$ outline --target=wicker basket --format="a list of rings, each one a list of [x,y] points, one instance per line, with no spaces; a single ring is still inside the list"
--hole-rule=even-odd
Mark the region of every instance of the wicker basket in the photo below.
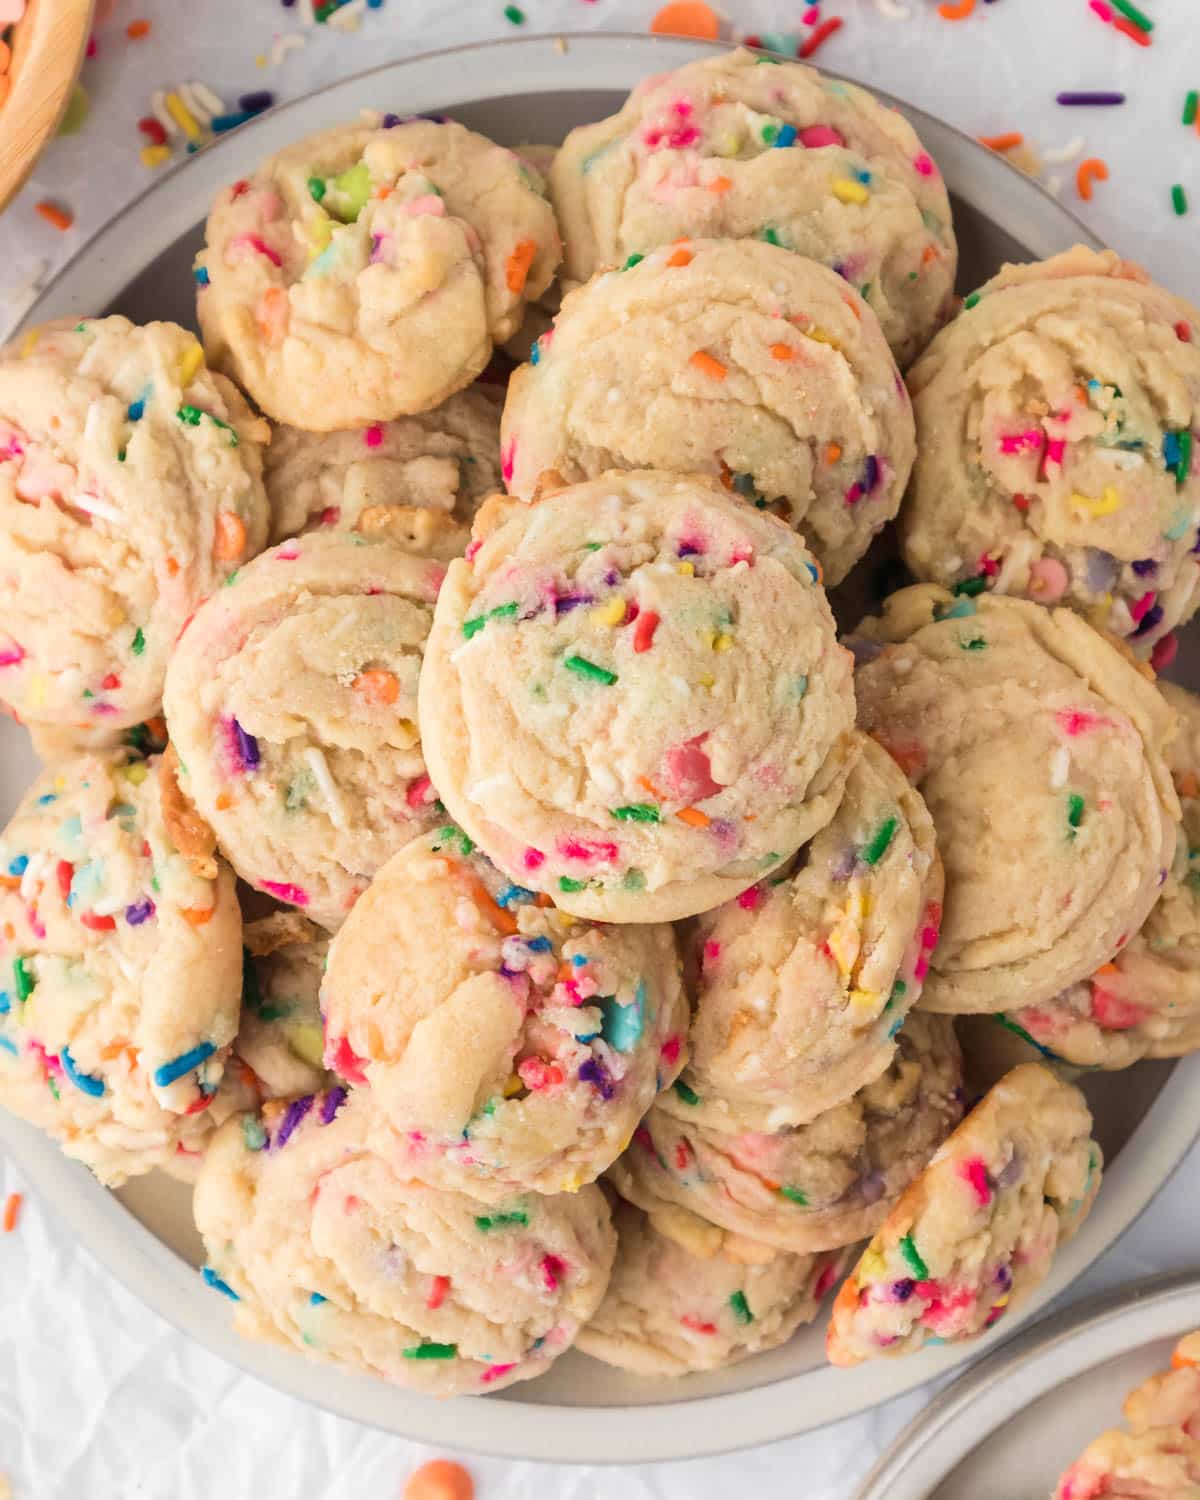
[[[0,209],[4,208],[29,175],[46,143],[51,139],[66,108],[83,60],[91,23],[92,0],[28,0],[23,18],[13,26],[9,42],[12,50],[7,97],[0,107]]]

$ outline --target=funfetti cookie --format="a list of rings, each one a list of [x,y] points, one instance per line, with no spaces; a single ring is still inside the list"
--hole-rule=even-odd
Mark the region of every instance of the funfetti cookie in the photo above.
[[[634,267],[601,274],[567,297],[557,318],[510,381],[501,437],[509,491],[529,499],[546,469],[574,483],[617,466],[710,475],[760,509],[769,509],[801,532],[832,586],[840,581],[899,507],[914,456],[914,431],[907,393],[874,314],[851,287],[824,266],[759,241],[694,240],[651,251]]]
[[[698,1091],[767,1110],[778,1124],[802,1124],[854,1094],[889,1066],[904,1019],[920,996],[941,917],[942,875],[930,814],[895,762],[866,735],[835,818],[784,868],[688,925],[683,940],[694,1013],[690,1037],[689,1077]]]
[[[1037,1063],[1018,1067],[987,1092],[888,1215],[837,1296],[828,1333],[827,1353],[838,1366],[911,1353],[932,1340],[950,1343],[978,1336],[1029,1295],[1047,1275],[1058,1247],[1075,1234],[1087,1215],[1099,1185],[1102,1153],[1091,1135],[1092,1119],[1082,1094]]]
[[[652,1213],[662,1205],[675,1205],[735,1233],[800,1254],[849,1245],[874,1231],[962,1116],[962,1061],[950,1020],[914,1012],[901,1030],[897,1052],[886,1071],[848,1100],[801,1126],[777,1125],[768,1112],[731,1104],[719,1096],[699,1094],[686,1072],[653,1106],[608,1176],[622,1195]]]
[[[79,322],[64,320],[29,330],[0,353],[0,698],[15,717],[72,737],[80,748],[159,713],[167,659],[182,626],[201,599],[266,544],[268,512],[261,476],[267,424],[253,415],[233,384],[206,368],[202,349],[192,334],[169,322],[137,326],[116,315]]]
[[[1179,731],[1166,754],[1182,810],[1173,859],[1150,916],[1112,960],[1086,980],[1037,1005],[1017,1008],[996,1017],[995,1022],[1024,1038],[1050,1059],[1085,1067],[1122,1068],[1144,1057],[1176,1058],[1200,1048],[1200,700],[1173,684],[1160,682],[1160,689],[1179,716]]]
[[[236,1055],[252,1070],[261,1098],[281,1098],[317,1091],[336,1082],[323,1066],[324,1036],[318,998],[328,950],[328,935],[295,911],[283,911],[245,923],[243,935],[243,980],[241,1017],[235,1044]]]
[[[1125,946],[1150,913],[1175,854],[1179,806],[1165,759],[1176,715],[1127,653],[1067,608],[1048,610],[1026,601],[923,585],[892,594],[880,618],[862,623],[855,644],[860,725],[893,755],[920,791],[933,818],[945,874],[945,912],[920,1004],[944,1012],[997,1012],[1042,1002],[1097,971]]]
[[[1190,618],[1200,600],[1200,565],[1196,553],[1200,508],[1200,457],[1193,461],[1194,431],[1200,424],[1200,313],[1111,251],[1098,253],[1079,246],[1046,262],[1006,267],[967,300],[962,313],[937,338],[909,375],[918,430],[918,457],[900,528],[905,559],[917,576],[946,586],[965,585],[1072,607],[1147,655],[1173,626]],[[1155,661],[1168,661],[1175,647],[1164,641]]]
[[[519,328],[526,303],[541,295],[553,277],[562,253],[557,226],[538,172],[512,152],[454,122],[365,114],[361,123],[344,125],[286,147],[219,195],[207,221],[206,248],[196,266],[199,320],[212,361],[230,372],[273,420],[318,432],[363,426],[435,408],[483,371],[493,347]]]
[[[813,259],[837,271],[870,304],[902,366],[919,353],[949,311],[957,260],[948,196],[937,168],[904,117],[859,87],[824,76],[809,67],[740,50],[701,60],[642,81],[616,116],[571,130],[550,171],[551,190],[566,240],[564,276],[582,282],[599,270],[619,267],[683,236],[760,240]]]
[[[312,534],[277,545],[207,600],[188,625],[171,660],[164,699],[168,725],[181,761],[179,784],[214,832],[240,877],[331,929],[339,924],[380,865],[407,841],[435,824],[435,797],[425,770],[416,712],[417,679],[444,565],[355,533]]]
[[[510,878],[584,918],[622,922],[670,920],[711,908],[767,875],[833,817],[856,749],[850,658],[837,641],[816,564],[792,529],[703,478],[617,471],[527,505],[502,499],[482,509],[468,559],[449,564],[419,685],[423,741],[431,777],[451,815]]]
[[[448,559],[465,551],[475,510],[485,496],[500,487],[499,405],[481,386],[455,394],[433,411],[345,431],[314,433],[283,425],[274,429],[264,468],[264,482],[271,505],[273,542],[310,530],[353,530],[372,537],[383,536],[411,552]]]
[[[607,926],[574,919],[499,873],[453,824],[411,844],[380,871],[333,944],[322,990],[327,1066],[367,1089],[392,1138],[378,1148],[417,1177],[492,1198],[526,1187],[541,1192],[570,1191],[598,1176],[622,1150],[658,1091],[673,1082],[686,1058],[687,1009],[674,935],[669,925]]]
[[[1200,1500],[1200,1443],[1177,1428],[1165,1427],[1132,1434],[1115,1429],[1104,1433],[1090,1444],[1081,1457],[1061,1476],[1051,1500],[1099,1500],[1103,1497],[1134,1496],[1141,1500]]]
[[[432,1188],[391,1167],[367,1142],[371,1108],[365,1099],[348,1101],[340,1087],[321,1094],[268,1103],[262,1113],[231,1119],[211,1144],[196,1189],[193,1208],[209,1259],[203,1275],[213,1290],[235,1302],[234,1325],[245,1336],[285,1345],[312,1358],[432,1394],[487,1393],[542,1373],[566,1350],[604,1295],[617,1243],[604,1194],[593,1185],[553,1198],[524,1194],[493,1210],[463,1194]]]
[[[161,797],[162,763],[117,752],[83,754],[58,763],[32,784],[0,839],[0,1104],[53,1135],[68,1155],[84,1162],[109,1186],[159,1166],[185,1168],[212,1129],[211,1114],[239,1020],[241,923],[232,874],[222,860],[182,850]]]
[[[1123,1411],[1131,1430],[1136,1433],[1169,1426],[1184,1429],[1193,1439],[1200,1439],[1200,1330],[1184,1336],[1173,1351],[1169,1370],[1150,1377],[1135,1389],[1124,1402]]]
[[[617,1258],[605,1298],[575,1342],[582,1353],[641,1375],[675,1377],[698,1371],[713,1371],[785,1343],[799,1327],[814,1320],[823,1298],[836,1282],[846,1258],[845,1251],[796,1256],[718,1229],[686,1211],[664,1208],[651,1216],[622,1201],[613,1214],[618,1236]]]

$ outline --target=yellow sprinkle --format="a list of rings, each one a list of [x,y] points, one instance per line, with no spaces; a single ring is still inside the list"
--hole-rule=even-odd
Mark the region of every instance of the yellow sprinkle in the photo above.
[[[166,109],[191,141],[199,139],[201,132],[195,119],[178,94],[171,92],[166,94],[164,101]]]
[[[1112,486],[1106,486],[1100,499],[1096,499],[1076,493],[1072,493],[1070,502],[1073,508],[1093,517],[1099,517],[1111,514],[1120,509],[1122,503],[1118,491]]]
[[[715,684],[715,678],[710,675],[706,675],[698,678],[698,684],[707,689],[711,689]]]
[[[801,330],[805,336],[813,341],[827,345],[840,352],[842,347],[837,338],[819,326],[815,326],[809,329]]]
[[[561,1191],[568,1193],[577,1193],[584,1184],[584,1176],[575,1174],[563,1182]]]
[[[886,1262],[882,1254],[873,1248],[868,1248],[861,1257],[857,1269],[860,1281],[866,1279],[884,1278],[887,1270]]]
[[[677,572],[682,575],[687,576],[694,576],[695,572],[694,564],[689,561],[683,561],[677,564]]]
[[[725,632],[715,637],[712,643],[712,650],[719,652],[724,652],[730,650],[733,644],[733,637]]]
[[[186,389],[191,383],[204,363],[204,355],[201,346],[197,343],[193,343],[181,356],[178,367],[178,381],[181,389]]]
[[[332,226],[329,217],[323,214],[318,218],[314,218],[310,223],[308,232],[310,247],[310,257],[314,258],[322,252],[330,243],[332,232]]]
[[[258,54],[255,58],[255,66],[258,68],[265,68],[268,63],[268,57],[264,54]]]
[[[290,1049],[311,1067],[322,1070],[324,1040],[322,1027],[309,1023],[301,1023],[284,1027]]]
[[[33,709],[39,708],[45,704],[48,685],[48,679],[43,675],[39,674],[32,677],[29,683],[25,701],[27,707]]]
[[[57,776],[54,781],[54,788],[56,792],[61,794],[66,785],[66,779],[62,776]]]
[[[863,204],[869,201],[870,194],[862,183],[846,178],[835,179],[832,185],[832,193],[843,203]]]
[[[832,929],[827,939],[827,944],[843,978],[850,973],[859,954],[860,948],[860,935],[856,924],[849,919],[843,918]]]
[[[140,785],[146,780],[148,773],[148,768],[145,762],[135,762],[125,766],[123,770],[124,778],[135,785]]]
[[[524,1088],[523,1080],[515,1073],[508,1078],[503,1087],[502,1093],[504,1098],[512,1098]]]
[[[617,626],[623,622],[626,612],[626,605],[624,599],[614,595],[607,601],[590,612],[590,618],[594,624],[602,626]]]
[[[853,1008],[874,1012],[878,1010],[881,997],[880,993],[856,988],[849,993],[849,1003]]]
[[[996,1300],[992,1305],[993,1310],[996,1309],[1005,1307],[1010,1301],[1010,1294],[1005,1294]]]
[[[723,158],[729,158],[737,155],[740,149],[740,143],[734,135],[722,137],[713,143],[713,149],[716,155]]]
[[[20,347],[20,357],[24,359],[30,356],[38,344],[41,333],[41,327],[33,327],[25,334]]]
[[[868,913],[868,899],[865,891],[861,885],[856,885],[851,888],[847,901],[845,915],[848,920],[860,925]]]
[[[148,144],[141,149],[140,158],[144,166],[148,168],[154,168],[166,162],[171,156],[170,147],[165,144]]]

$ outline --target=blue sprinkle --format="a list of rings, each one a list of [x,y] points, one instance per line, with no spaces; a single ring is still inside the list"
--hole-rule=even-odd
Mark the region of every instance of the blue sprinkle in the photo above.
[[[203,266],[193,268],[193,278],[196,284],[202,287],[210,284],[210,277],[207,268]]]
[[[1163,457],[1164,467],[1173,470],[1178,466],[1181,454],[1179,433],[1171,430],[1164,435],[1163,444]]]
[[[805,566],[810,574],[812,582],[816,583],[820,581],[820,576],[818,570],[813,564],[806,562]]]
[[[646,990],[644,982],[639,980],[633,1001],[628,1004],[620,1004],[615,997],[605,997],[599,1001],[602,1017],[602,1038],[617,1052],[631,1052],[643,1034],[645,1023]]]
[[[38,797],[37,802],[37,806],[45,806],[57,800],[57,793],[47,793]]]
[[[576,1041],[584,1045],[588,1044],[596,1038],[601,1033],[597,1033],[580,1034],[576,1036]]]
[[[551,951],[552,945],[550,940],[544,936],[540,936],[535,938],[526,940],[526,945],[530,951],[537,953],[543,953]]]
[[[977,613],[977,607],[975,602],[971,597],[963,596],[955,600],[952,606],[937,612],[936,617],[939,621],[951,620],[972,617]]]
[[[804,675],[799,675],[794,680],[794,688],[795,694],[798,700],[802,700],[806,695],[808,687],[808,678]]]
[[[309,1299],[311,1305],[316,1306],[325,1303],[328,1299],[320,1293],[312,1292]]]
[[[69,1047],[65,1046],[60,1049],[59,1057],[63,1070],[70,1081],[82,1092],[91,1097],[102,1097],[105,1092],[104,1079],[81,1072],[71,1056]]]
[[[0,1015],[4,1015],[9,1013],[11,1009],[11,995],[6,991],[0,989]]]
[[[0,1048],[16,1056],[18,1055],[18,1050],[15,1044],[8,1038],[4,1036],[0,1036]]]
[[[887,1035],[889,1039],[894,1038],[899,1032],[903,1026],[906,1018],[903,1014],[894,1021],[888,1031]]]
[[[527,889],[511,883],[495,897],[497,905],[505,909],[514,904],[519,904],[534,900],[534,893]]]
[[[772,144],[774,148],[785,148],[793,145],[797,137],[797,131],[795,126],[786,122],[779,130]]]
[[[574,967],[579,968],[586,966],[588,960],[586,956],[581,954],[575,954],[572,958],[572,963]]]
[[[144,414],[145,408],[145,403],[143,399],[139,398],[128,406],[127,411],[127,417],[129,421],[134,422],[140,421]]]
[[[27,855],[22,854],[15,857],[10,863],[8,867],[9,876],[18,877],[22,876],[28,866],[29,860]]]
[[[206,1266],[201,1269],[202,1278],[207,1285],[234,1301],[241,1301],[239,1296],[210,1266]]]
[[[82,836],[82,825],[80,816],[76,815],[67,819],[59,826],[58,834],[64,840],[70,842],[77,842]]]
[[[869,170],[862,169],[855,172],[855,175],[858,181],[865,185],[871,183],[871,174]]]
[[[210,123],[210,129],[215,133],[225,133],[254,118],[256,111],[242,110],[213,117]]]
[[[204,1042],[182,1055],[159,1067],[151,1077],[155,1087],[165,1088],[196,1068],[217,1050],[213,1042]]]
[[[535,366],[539,363],[541,355],[540,348],[540,337],[534,341],[531,348],[530,355],[530,363]]]

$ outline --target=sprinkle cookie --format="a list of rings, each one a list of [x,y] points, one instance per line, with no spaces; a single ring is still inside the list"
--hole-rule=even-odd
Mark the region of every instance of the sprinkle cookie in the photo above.
[[[237,1055],[252,1071],[262,1098],[283,1098],[320,1090],[334,1082],[323,1066],[324,1036],[318,997],[328,949],[327,935],[296,912],[281,912],[245,924],[244,933],[242,1012],[235,1047]]]

